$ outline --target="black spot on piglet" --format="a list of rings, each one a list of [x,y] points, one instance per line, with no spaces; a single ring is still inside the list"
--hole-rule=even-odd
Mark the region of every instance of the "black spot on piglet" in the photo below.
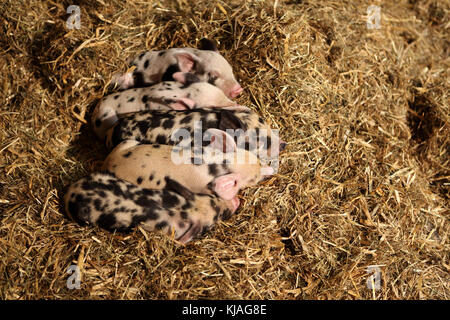
[[[145,84],[144,77],[142,72],[135,71],[133,74],[134,82],[134,86],[137,88],[145,86]]]
[[[229,209],[225,209],[225,210],[222,214],[222,220],[227,220],[231,218],[232,214],[231,210]]]
[[[163,191],[162,200],[162,204],[164,208],[171,208],[175,206],[179,203],[179,200],[177,196],[171,192],[165,190]]]
[[[164,121],[162,125],[164,129],[169,129],[173,127],[174,125],[174,120],[172,119],[168,119]]]
[[[160,134],[156,137],[156,143],[161,144],[166,144],[166,137],[164,135]]]
[[[214,164],[209,164],[208,166],[208,170],[209,174],[213,176],[217,176],[218,172],[218,165],[213,163]]]
[[[167,226],[167,222],[165,221],[161,221],[163,222],[160,222],[155,225],[155,229],[160,230]]]
[[[137,126],[140,132],[143,136],[145,136],[149,128],[149,123],[146,121],[139,121],[138,123],[137,121]]]
[[[184,85],[180,88],[186,88],[192,84],[193,83],[200,82],[200,81],[199,77],[194,74],[190,73],[185,73],[184,76],[185,76],[185,80]]]
[[[170,65],[165,72],[162,77],[162,81],[174,81],[173,76],[174,73],[180,71],[178,65],[174,64],[175,65]]]
[[[220,116],[219,129],[225,131],[228,129],[241,129],[245,130],[247,129],[245,125],[234,113],[227,110],[222,109],[221,111],[220,109]]]
[[[74,221],[78,223],[83,226],[84,225],[86,225],[86,221],[89,221],[90,217],[90,211],[89,207],[84,207],[83,203],[78,201],[70,201],[68,204],[68,213]]]
[[[112,214],[108,214],[102,213],[104,214],[101,214],[97,221],[98,226],[100,226],[100,227],[110,231],[114,230],[114,226],[116,222],[116,219],[114,215]]]

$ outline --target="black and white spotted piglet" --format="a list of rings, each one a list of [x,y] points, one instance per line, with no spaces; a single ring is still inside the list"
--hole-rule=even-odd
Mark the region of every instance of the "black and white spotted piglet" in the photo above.
[[[272,129],[258,114],[243,106],[235,106],[231,107],[198,109],[177,111],[142,111],[121,117],[117,123],[106,132],[106,147],[111,148],[126,140],[135,140],[147,144],[158,144],[177,145],[180,141],[176,138],[178,130],[186,130],[189,134],[191,143],[196,144],[195,134],[198,129],[202,135],[209,129],[234,130],[235,137],[242,135],[244,139],[244,148],[254,153],[261,158],[274,158],[286,147],[286,143],[278,137],[277,131]]]
[[[94,110],[91,120],[94,130],[99,138],[103,140],[107,130],[117,122],[119,115],[129,113],[145,110],[181,110],[212,107],[225,107],[237,105],[231,100],[218,88],[206,82],[201,82],[194,74],[177,72],[173,77],[178,81],[167,81],[159,83],[149,87],[131,89],[116,93],[111,94],[101,99]]]
[[[229,97],[233,98],[238,96],[243,90],[234,76],[232,68],[225,58],[218,51],[215,42],[204,38],[200,42],[200,49],[190,48],[173,48],[165,50],[143,52],[131,62],[131,65],[136,67],[134,71],[117,77],[111,81],[122,89],[126,89],[134,87],[140,87],[152,85],[164,81],[173,81],[173,74],[179,71],[195,74],[203,82],[208,82],[218,87]]]
[[[273,167],[263,166],[254,154],[243,149],[238,149],[232,137],[224,132],[216,129],[209,129],[209,133],[213,142],[208,146],[201,148],[197,154],[191,149],[174,148],[173,146],[152,144],[141,144],[134,140],[126,140],[113,149],[104,162],[103,169],[113,173],[118,177],[136,184],[144,188],[155,189],[165,188],[167,177],[180,183],[194,193],[214,193],[220,197],[227,200],[233,199],[241,189],[255,185],[265,177],[274,174]]]
[[[64,197],[65,209],[69,216],[82,225],[96,225],[109,231],[129,232],[134,228],[139,226],[148,231],[161,231],[173,236],[177,240],[183,243],[188,242],[210,228],[220,219],[228,219],[236,210],[240,203],[237,198],[227,201],[212,195],[202,194],[194,194],[180,184],[168,178],[165,190],[157,190],[145,189],[123,180],[119,179],[110,173],[93,173],[71,185]]]

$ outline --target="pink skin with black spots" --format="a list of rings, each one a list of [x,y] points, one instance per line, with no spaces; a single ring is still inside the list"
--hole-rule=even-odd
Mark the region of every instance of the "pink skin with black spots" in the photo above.
[[[134,87],[140,87],[152,85],[164,81],[173,80],[173,74],[179,71],[195,74],[202,82],[208,82],[218,87],[230,98],[234,98],[241,94],[243,90],[233,74],[232,68],[225,58],[218,51],[215,42],[207,39],[201,39],[199,49],[191,48],[173,48],[165,50],[143,52],[130,63],[136,68],[132,72],[121,75],[117,75],[113,78],[112,83],[121,89],[126,89]]]
[[[178,182],[194,193],[213,193],[226,200],[232,200],[242,188],[255,185],[265,177],[274,173],[271,167],[262,165],[254,154],[243,149],[238,149],[232,137],[220,130],[212,129],[207,131],[211,136],[211,145],[202,148],[202,156],[199,157],[192,152],[183,153],[183,151],[172,146],[153,144],[141,144],[134,140],[128,140],[121,143],[109,154],[104,163],[103,169],[114,174],[120,178],[136,184],[141,187],[152,189],[164,188],[166,179],[169,178]]]
[[[116,123],[119,115],[146,110],[182,110],[211,107],[225,107],[237,105],[231,100],[218,88],[206,82],[200,82],[196,76],[188,73],[177,72],[172,76],[178,81],[167,81],[159,83],[149,87],[129,89],[124,91],[111,94],[101,99],[94,110],[91,120],[94,130],[98,137],[103,140],[106,134],[106,131]]]
[[[160,190],[145,189],[118,178],[110,173],[94,173],[72,184],[64,197],[65,209],[69,217],[82,225],[95,225],[112,232],[119,232],[128,233],[139,226],[148,231],[159,231],[167,234],[182,243],[186,243],[198,237],[214,226],[217,221],[229,219],[236,211],[239,205],[239,199],[224,200],[216,196],[208,194],[194,194],[178,182],[167,179],[165,188]]]
[[[202,132],[212,128],[229,132],[229,130],[234,131],[236,134],[240,132],[244,134],[243,145],[238,144],[240,148],[244,148],[252,152],[261,159],[269,160],[277,157],[281,151],[285,149],[286,143],[278,137],[277,131],[271,129],[264,119],[248,108],[241,106],[234,106],[230,107],[196,109],[192,110],[172,111],[143,111],[122,117],[119,120],[113,127],[109,129],[106,135],[106,147],[112,148],[125,140],[136,140],[142,143],[153,144],[178,145],[178,140],[174,138],[180,130],[188,130],[191,141],[195,141],[194,132],[200,123]]]

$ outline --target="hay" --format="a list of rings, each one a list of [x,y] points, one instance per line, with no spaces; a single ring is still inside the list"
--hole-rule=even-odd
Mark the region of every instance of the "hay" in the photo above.
[[[449,293],[449,101],[449,6],[447,1],[245,1],[107,1],[20,1],[4,0],[0,6],[0,100],[0,298],[5,299],[199,299],[449,299]],[[145,50],[194,45],[204,36],[217,39],[221,52],[231,61],[245,92],[237,101],[259,112],[290,144],[280,159],[280,172],[272,178],[241,193],[242,205],[238,216],[218,226],[202,240],[181,247],[164,236],[139,230],[128,236],[109,234],[99,229],[81,227],[66,218],[58,203],[66,185],[99,168],[107,153],[85,123],[94,102],[105,93],[113,73],[126,70],[126,60]],[[69,31],[65,26],[67,6],[77,3],[81,9],[81,29]],[[381,6],[381,29],[367,30],[365,9],[374,3]],[[74,263],[81,268],[81,289],[67,289],[68,267]],[[368,266],[377,266],[381,272],[380,290],[367,289]]]

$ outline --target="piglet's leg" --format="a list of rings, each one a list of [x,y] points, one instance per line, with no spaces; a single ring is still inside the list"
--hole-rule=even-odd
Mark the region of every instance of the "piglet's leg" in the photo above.
[[[247,107],[239,105],[234,105],[236,106],[232,106],[222,107],[222,109],[224,109],[234,111],[238,111],[251,112],[251,109]]]
[[[200,232],[202,228],[200,224],[198,223],[192,222],[190,228],[180,237],[177,240],[184,244],[188,243],[190,241],[196,237]]]
[[[231,174],[224,175],[219,177],[214,180],[214,192],[220,197],[226,200],[232,200],[236,196],[239,191],[238,182],[240,178],[238,174],[233,173]]]
[[[114,75],[111,81],[111,84],[116,86],[120,88],[121,89],[126,89],[130,88],[134,86],[134,78],[132,73],[130,72],[124,74],[123,75],[119,74]]]
[[[124,151],[134,147],[140,144],[141,143],[135,140],[126,140],[124,141],[123,141],[115,147],[114,152],[124,152]]]

